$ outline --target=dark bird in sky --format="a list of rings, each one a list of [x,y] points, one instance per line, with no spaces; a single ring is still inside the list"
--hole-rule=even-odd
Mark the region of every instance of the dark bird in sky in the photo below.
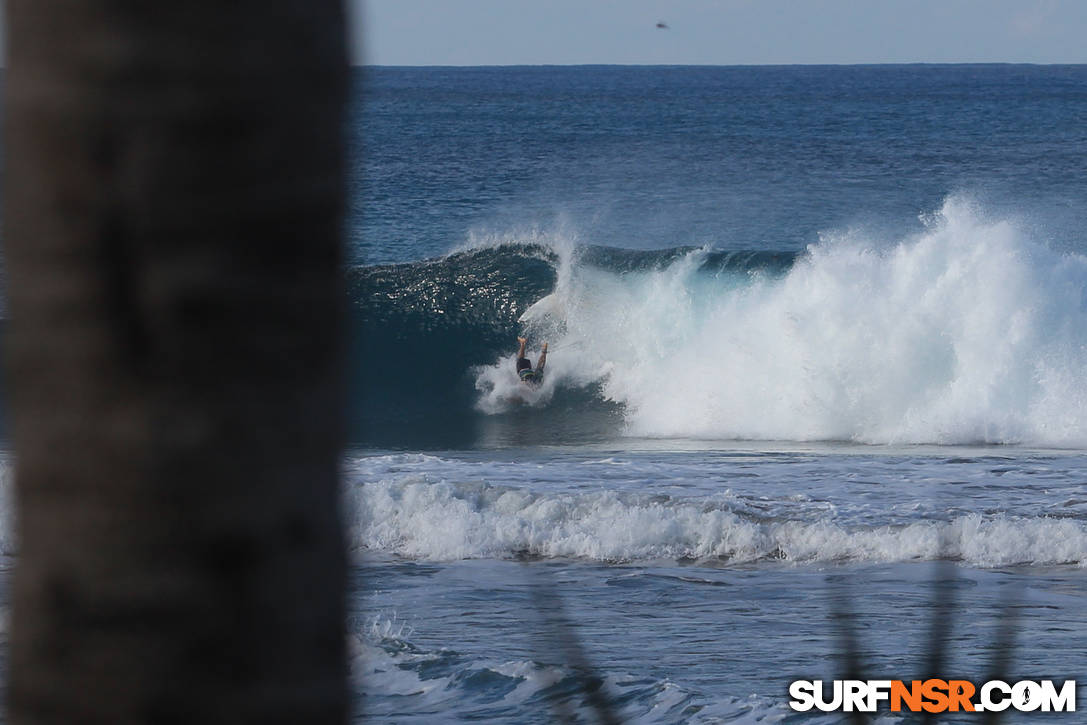
[[[663,21],[660,21],[656,23],[656,28],[661,29],[668,29],[669,27],[667,23]]]

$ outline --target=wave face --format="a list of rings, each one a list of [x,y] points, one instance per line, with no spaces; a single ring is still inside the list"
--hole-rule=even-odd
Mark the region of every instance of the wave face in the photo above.
[[[476,436],[492,422],[525,420],[546,438],[542,409],[561,414],[561,429],[587,433],[578,423],[595,416],[612,427],[607,434],[735,440],[837,440],[870,443],[1009,443],[1080,447],[1087,442],[1087,257],[1057,253],[1033,241],[1011,221],[989,218],[963,199],[952,198],[913,236],[884,244],[855,231],[827,236],[802,255],[767,252],[716,252],[697,247],[649,252],[583,246],[537,237],[527,244],[495,244],[420,263],[358,270],[366,336],[382,388],[363,398],[412,415],[413,399],[425,401],[414,418]],[[545,384],[535,391],[522,386],[514,374],[514,337],[520,331],[551,344]]]
[[[617,281],[648,274],[663,274],[677,264],[688,264],[696,250],[705,275],[744,275],[755,272],[782,273],[794,263],[796,254],[753,251],[709,252],[687,248],[645,251],[575,245],[562,237],[533,233],[484,242],[441,258],[414,263],[353,268],[349,275],[357,335],[353,358],[365,374],[352,377],[353,398],[358,401],[354,426],[358,443],[396,448],[468,446],[488,437],[499,443],[517,437],[527,413],[537,442],[614,436],[623,422],[616,403],[601,397],[589,378],[571,378],[569,367],[561,364],[544,389],[532,399],[522,398],[526,390],[512,374],[517,335],[526,329],[523,316],[538,313],[541,300],[552,299],[563,274],[595,272]],[[504,402],[489,407],[477,397],[482,380],[508,366],[510,381],[494,396]],[[563,418],[533,416],[531,408],[546,400],[563,413]]]

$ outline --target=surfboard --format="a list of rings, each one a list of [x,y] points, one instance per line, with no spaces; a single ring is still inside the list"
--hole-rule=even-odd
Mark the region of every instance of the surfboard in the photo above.
[[[564,310],[564,305],[562,301],[555,292],[542,298],[533,304],[520,316],[518,321],[522,323],[529,323],[547,317],[553,317],[562,318]]]

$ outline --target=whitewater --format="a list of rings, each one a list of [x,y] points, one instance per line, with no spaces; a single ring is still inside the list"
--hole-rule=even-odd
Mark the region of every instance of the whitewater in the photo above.
[[[362,450],[345,462],[344,514],[351,553],[374,587],[357,615],[364,624],[352,640],[354,673],[372,717],[399,718],[549,722],[557,695],[585,722],[594,719],[550,609],[568,612],[621,719],[647,723],[789,722],[783,693],[792,673],[832,680],[844,641],[832,623],[844,600],[863,635],[865,663],[881,677],[925,677],[934,618],[947,618],[960,634],[951,652],[958,672],[988,672],[994,665],[992,643],[1016,611],[1016,671],[1078,677],[1087,545],[1087,256],[1057,248],[1014,215],[993,210],[966,194],[952,194],[905,234],[880,235],[865,226],[825,232],[803,250],[719,250],[710,245],[641,250],[595,245],[571,227],[473,235],[451,253],[425,261],[366,269],[361,289],[375,304],[371,324],[450,341],[462,393],[421,393],[419,377],[388,374],[384,394],[424,400],[415,421],[444,417],[455,435],[472,435],[473,445],[424,451]],[[532,359],[544,340],[551,346],[543,385],[531,389],[517,379],[511,333],[528,335]]]
[[[377,551],[423,561],[542,558],[579,559],[616,564],[659,562],[720,566],[755,562],[798,563],[930,561],[946,557],[985,568],[1027,564],[1087,566],[1087,499],[1082,496],[1083,455],[1036,452],[1018,462],[980,448],[974,457],[922,455],[915,451],[883,452],[874,458],[828,451],[786,452],[634,452],[597,458],[583,453],[533,458],[547,469],[524,475],[515,461],[419,455],[390,455],[359,459],[352,465],[347,500],[351,544],[358,553]],[[1032,501],[1029,515],[1007,512],[1008,501]],[[953,469],[956,484],[942,488],[932,484]],[[1031,489],[1044,481],[1045,496],[1036,498]]]
[[[788,685],[795,679],[842,679],[858,667],[865,679],[1076,679],[1079,710],[1059,722],[1087,723],[1087,176],[1087,66],[912,65],[876,66],[359,68],[351,76],[345,236],[348,444],[342,462],[341,512],[349,564],[346,605],[354,723],[596,723],[593,703],[603,698],[623,723],[839,723],[837,715],[799,716],[788,708]],[[10,573],[20,551],[13,512],[12,455],[0,444],[0,676],[5,676]],[[529,389],[515,375],[516,336],[527,335],[533,363],[545,341],[550,349],[543,386]],[[918,721],[883,711],[880,724]],[[977,724],[979,718],[953,715],[940,722]],[[1039,716],[1011,715],[1004,722],[1038,722]]]
[[[553,620],[564,612],[623,721],[647,723],[791,722],[785,696],[787,683],[797,677],[841,678],[844,643],[835,616],[844,606],[862,641],[864,666],[874,677],[926,677],[935,617],[955,633],[944,654],[955,670],[976,678],[992,669],[1002,629],[1015,622],[1014,673],[1024,678],[1040,672],[1059,678],[1079,678],[1083,652],[1082,604],[1087,584],[1087,455],[1083,451],[1026,449],[1014,446],[860,446],[845,444],[754,444],[639,439],[624,444],[360,455],[346,461],[344,512],[353,559],[362,566],[369,593],[356,611],[353,670],[369,716],[389,720],[456,721],[490,717],[509,722],[552,722],[555,696],[566,698],[584,722],[594,721],[563,643],[571,631]]]
[[[659,268],[622,273],[581,262],[578,247],[559,237],[553,250],[559,260],[555,290],[529,307],[520,319],[533,340],[552,340],[547,386],[527,403],[546,405],[555,387],[598,385],[600,397],[623,405],[626,435],[707,439],[962,444],[995,443],[1074,447],[1087,445],[1087,389],[1081,381],[1087,366],[1087,256],[1055,252],[1036,242],[1012,220],[992,217],[966,198],[951,197],[936,212],[923,216],[924,230],[897,241],[874,240],[862,230],[826,233],[782,277],[756,270],[726,271],[704,268],[709,249],[693,249]],[[478,374],[479,410],[502,413],[523,397],[508,354]]]
[[[378,68],[357,77],[349,219],[352,445],[343,462],[342,512],[351,568],[348,636],[357,713],[365,722],[595,722],[593,698],[604,697],[622,723],[840,722],[839,716],[799,717],[786,705],[792,679],[840,679],[857,665],[865,678],[922,679],[932,677],[1076,680],[1087,703],[1087,384],[1087,68],[1080,66]],[[529,389],[515,377],[516,336],[527,335],[533,363],[545,341],[550,349],[543,386]],[[881,724],[913,721],[884,711]]]

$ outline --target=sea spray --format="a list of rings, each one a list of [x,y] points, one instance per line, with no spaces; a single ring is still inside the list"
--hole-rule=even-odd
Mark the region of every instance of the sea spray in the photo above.
[[[925,230],[891,245],[875,245],[859,233],[828,234],[784,274],[706,266],[709,249],[691,249],[663,266],[619,272],[563,255],[553,292],[528,310],[522,320],[529,331],[568,349],[548,359],[548,391],[527,403],[545,405],[555,386],[599,385],[601,396],[624,405],[627,435],[724,439],[845,440],[869,443],[1017,443],[1077,446],[1087,442],[1087,392],[1081,382],[1087,366],[1087,258],[1054,252],[1034,242],[1011,221],[989,219],[966,199],[951,197],[938,213],[924,217]],[[480,410],[498,412],[517,388],[511,358],[481,369],[476,375]]]

